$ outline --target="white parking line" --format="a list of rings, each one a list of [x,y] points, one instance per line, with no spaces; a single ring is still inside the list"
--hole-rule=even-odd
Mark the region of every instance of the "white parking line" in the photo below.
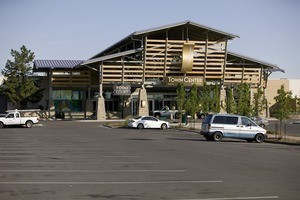
[[[280,197],[278,196],[259,196],[255,197],[239,197],[223,198],[213,198],[197,199],[176,199],[179,200],[248,200],[263,199],[276,199]]]
[[[135,161],[115,162],[105,162],[107,161],[101,162],[86,162],[82,163],[78,162],[79,163],[73,162],[37,162],[39,161],[35,162],[13,161],[2,161],[4,162],[0,162],[0,164],[43,164],[60,165],[90,165],[107,164],[157,164],[160,162],[152,161],[144,161],[138,162],[140,161],[134,162]]]
[[[149,181],[145,182],[141,181],[133,182],[0,182],[0,186],[1,184],[4,185],[116,185],[121,184],[119,185],[134,184],[179,184],[186,183],[190,184],[205,183],[220,183],[224,182],[220,180],[206,181],[198,181],[196,180],[192,181],[185,180],[181,181]]]
[[[13,173],[22,172],[30,173],[28,172],[37,173],[120,173],[127,172],[125,173],[132,172],[157,172],[172,173],[176,173],[180,172],[182,173],[187,171],[185,170],[163,170],[157,169],[159,170],[0,170],[0,172],[15,172]]]

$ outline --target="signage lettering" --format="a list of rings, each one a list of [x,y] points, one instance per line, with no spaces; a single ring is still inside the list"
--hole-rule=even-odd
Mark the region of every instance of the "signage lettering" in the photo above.
[[[187,76],[183,77],[167,77],[166,80],[166,84],[171,85],[175,85],[179,83],[183,83],[185,85],[192,85],[194,84],[199,85],[203,85],[203,78],[201,77],[192,77]]]
[[[114,85],[114,89],[113,93],[114,95],[123,96],[127,96],[131,95],[131,85],[127,84],[124,84],[120,85]]]

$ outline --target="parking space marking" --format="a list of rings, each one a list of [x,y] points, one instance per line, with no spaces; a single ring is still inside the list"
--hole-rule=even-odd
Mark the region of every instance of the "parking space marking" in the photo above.
[[[136,172],[157,172],[172,173],[176,173],[180,172],[182,173],[187,171],[185,170],[159,170],[161,169],[155,170],[149,170],[145,169],[147,170],[0,170],[0,172],[11,172],[18,173],[16,172],[37,173],[111,173]]]
[[[108,161],[98,162],[63,162],[44,162],[40,161],[35,162],[17,161],[2,161],[4,162],[0,162],[0,164],[43,164],[60,165],[90,165],[107,164],[159,164],[159,162],[153,161],[135,161],[137,162],[131,161],[125,161],[117,162],[119,161],[113,162]]]
[[[278,196],[259,196],[255,197],[239,197],[223,198],[208,198],[202,199],[204,198],[198,199],[177,199],[180,200],[248,200],[263,199],[276,199],[280,197]]]
[[[207,183],[220,183],[224,182],[221,180],[203,181],[196,180],[192,181],[186,180],[179,181],[147,181],[125,182],[80,182],[0,182],[0,186],[1,184],[4,185],[121,185],[140,184],[188,184]]]

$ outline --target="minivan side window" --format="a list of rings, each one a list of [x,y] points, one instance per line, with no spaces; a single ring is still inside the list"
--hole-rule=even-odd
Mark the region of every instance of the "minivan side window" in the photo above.
[[[238,122],[238,117],[228,117],[230,116],[226,117],[226,124],[237,124]]]
[[[238,117],[230,116],[215,116],[215,119],[214,117],[213,123],[224,124],[232,124],[230,125],[234,124],[237,124],[238,122]]]
[[[225,116],[215,116],[213,122],[214,123],[220,124],[224,124],[225,122]]]
[[[254,123],[249,119],[245,117],[242,117],[242,125],[249,126],[256,126],[256,124]]]
[[[204,119],[202,123],[205,124],[209,124],[213,115],[209,114],[210,115],[207,115]]]

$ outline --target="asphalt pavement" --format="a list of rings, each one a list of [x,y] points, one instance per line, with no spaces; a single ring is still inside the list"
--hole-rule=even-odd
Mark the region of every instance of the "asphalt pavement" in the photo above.
[[[186,199],[192,200],[201,199],[299,199],[300,193],[300,146],[264,143],[248,143],[242,140],[234,140],[226,139],[221,142],[208,142],[199,135],[171,129],[166,131],[160,130],[140,130],[125,128],[108,128],[99,122],[57,121],[48,121],[30,129],[17,127],[0,129],[0,199],[10,200],[27,199],[34,200],[40,199],[73,199],[110,199],[114,200],[165,199],[181,200]]]

